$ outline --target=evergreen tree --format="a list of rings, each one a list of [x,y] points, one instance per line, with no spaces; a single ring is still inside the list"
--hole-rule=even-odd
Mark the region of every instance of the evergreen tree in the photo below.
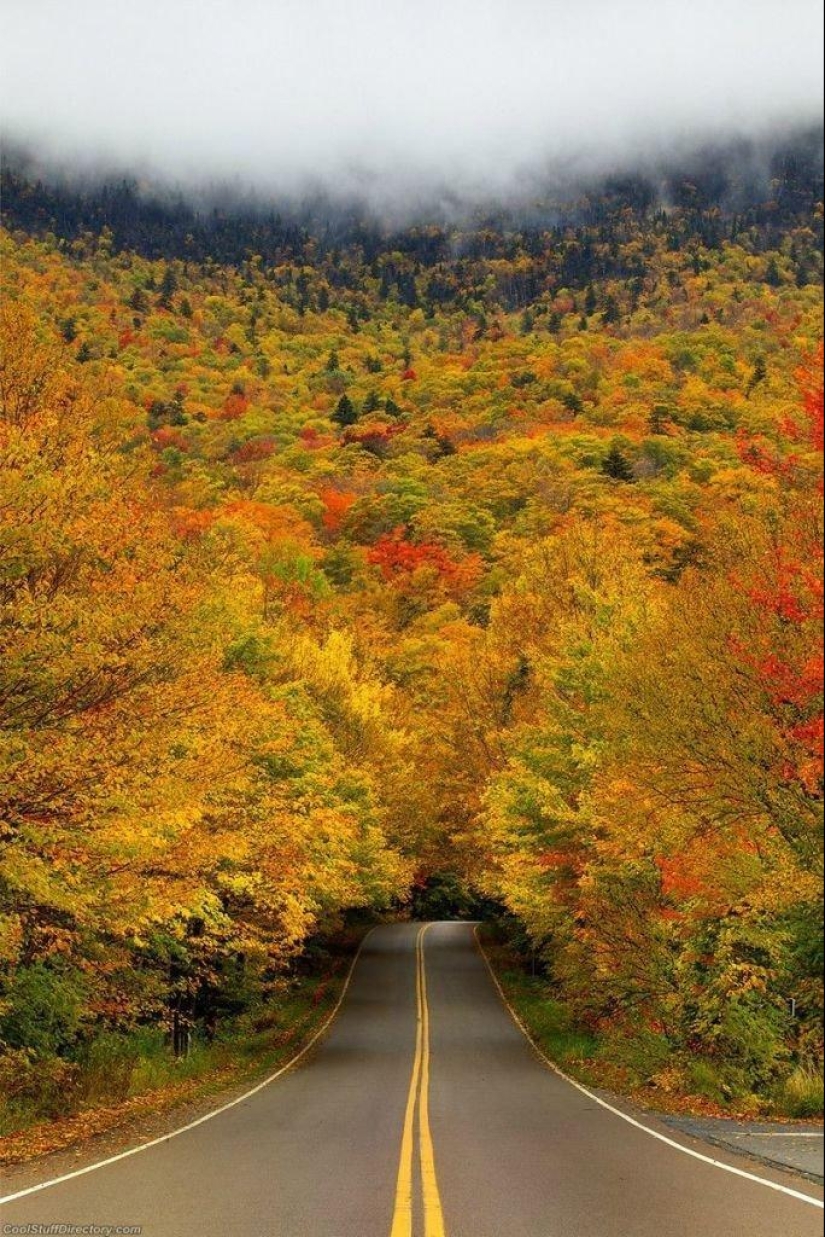
[[[172,299],[178,288],[177,278],[172,267],[167,267],[164,272],[160,287],[158,299],[158,305],[163,308],[167,309],[171,309],[172,305]]]
[[[617,442],[613,441],[601,467],[604,474],[614,480],[626,483],[633,481],[633,473],[631,465],[627,458],[623,453]]]
[[[621,313],[618,304],[613,296],[606,296],[603,307],[602,320],[604,325],[614,325],[621,321]]]
[[[747,386],[746,394],[748,399],[757,386],[764,382],[767,376],[767,365],[764,355],[759,355],[755,361],[753,370]]]
[[[145,290],[140,287],[136,287],[129,300],[129,306],[136,314],[145,314],[149,307],[149,303]]]
[[[768,285],[774,287],[778,287],[782,285],[783,281],[782,276],[775,258],[771,256],[766,269],[765,280]]]
[[[335,410],[332,415],[331,419],[339,425],[342,429],[355,424],[358,419],[358,415],[352,402],[345,393],[339,400]]]
[[[72,315],[63,320],[60,328],[63,339],[68,343],[72,343],[77,338],[77,329],[76,320]]]

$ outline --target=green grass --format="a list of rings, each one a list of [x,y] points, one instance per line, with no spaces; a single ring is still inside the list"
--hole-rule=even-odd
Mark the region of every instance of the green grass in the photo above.
[[[701,1058],[697,1058],[688,1065],[687,1072],[687,1081],[691,1092],[719,1106],[724,1106],[727,1099],[727,1090],[725,1080],[713,1063]]]
[[[520,964],[520,960],[507,948],[484,936],[483,941],[484,950],[491,963],[508,1001],[524,1024],[537,1046],[557,1065],[581,1077],[586,1073],[598,1050],[598,1040],[584,1029],[575,1025],[566,1006],[550,995],[546,980],[529,974]]]

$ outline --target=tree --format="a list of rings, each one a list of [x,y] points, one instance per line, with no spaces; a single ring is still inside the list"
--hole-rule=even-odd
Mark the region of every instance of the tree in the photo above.
[[[192,1018],[208,1019],[225,960],[243,955],[253,994],[322,918],[346,906],[390,898],[404,871],[386,844],[378,794],[369,780],[352,771],[296,672],[283,692],[284,635],[275,659],[276,632],[261,623],[261,572],[276,576],[285,559],[283,523],[276,507],[230,517],[191,525],[194,535],[180,540],[168,506],[158,499],[149,450],[134,442],[135,409],[102,380],[78,370],[56,345],[39,339],[30,315],[14,303],[4,310],[0,391],[0,590],[4,607],[0,645],[0,945],[0,1038],[13,1047],[16,1070],[50,1070],[49,1053],[71,1054],[105,1025],[127,1030],[143,1020],[168,1020],[182,1050]],[[279,522],[278,563],[264,530]],[[274,659],[281,663],[272,685],[267,681]]]
[[[776,258],[771,255],[766,268],[765,277],[765,281],[769,286],[774,287],[782,286],[783,280]]]
[[[615,440],[611,445],[601,465],[602,472],[613,480],[627,483],[633,481],[633,471],[630,463]]]
[[[145,291],[142,287],[138,286],[134,290],[131,295],[128,302],[130,306],[136,314],[145,314],[149,308],[149,301]]]
[[[353,425],[358,421],[358,414],[352,402],[345,393],[340,398],[332,415],[331,419],[343,429]]]
[[[172,308],[172,299],[178,289],[178,281],[174,270],[171,266],[167,266],[164,271],[160,286],[158,298],[158,305],[163,308],[168,310]]]
[[[748,399],[757,387],[766,381],[767,375],[767,363],[764,355],[760,354],[755,360],[752,373],[747,385],[746,392]]]

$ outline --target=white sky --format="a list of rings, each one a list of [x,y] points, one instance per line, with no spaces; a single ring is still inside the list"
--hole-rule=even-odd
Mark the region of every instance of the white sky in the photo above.
[[[1,104],[4,136],[26,140],[75,169],[102,162],[161,173],[175,182],[196,183],[233,178],[263,190],[300,188],[308,181],[349,189],[362,182],[387,195],[444,183],[459,192],[501,191],[554,160],[616,165],[716,136],[753,135],[822,117],[823,32],[821,0],[414,0],[0,0],[3,26]]]

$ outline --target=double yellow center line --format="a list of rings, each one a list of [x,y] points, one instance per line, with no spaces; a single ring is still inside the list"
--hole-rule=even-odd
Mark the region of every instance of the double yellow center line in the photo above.
[[[433,1145],[429,1120],[429,1082],[430,1060],[429,1027],[424,941],[429,925],[423,925],[416,938],[417,1029],[415,1054],[405,1114],[392,1226],[390,1237],[413,1237],[413,1171],[415,1115],[418,1107],[419,1151],[425,1237],[446,1237],[435,1167]]]

